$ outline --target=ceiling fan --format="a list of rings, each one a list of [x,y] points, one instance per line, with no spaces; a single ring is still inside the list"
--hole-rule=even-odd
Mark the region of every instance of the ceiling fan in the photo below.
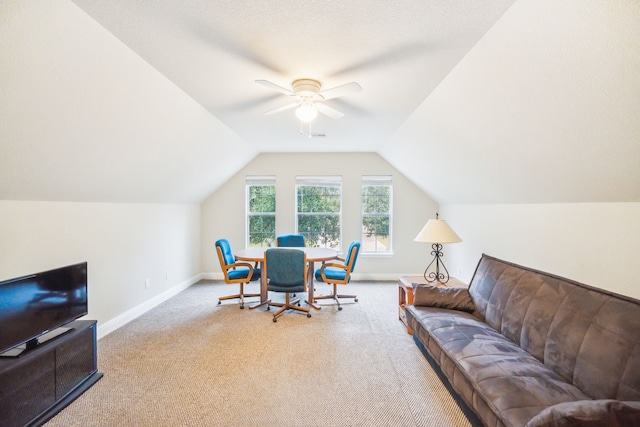
[[[291,90],[282,87],[266,80],[256,80],[256,83],[289,96],[295,98],[295,102],[271,110],[264,113],[264,115],[269,115],[274,114],[297,107],[295,113],[298,118],[303,122],[309,122],[313,120],[319,112],[331,118],[338,119],[344,117],[344,114],[334,109],[323,104],[323,101],[358,92],[362,90],[361,86],[357,83],[353,82],[325,90],[321,91],[321,84],[318,80],[304,78],[293,81]]]

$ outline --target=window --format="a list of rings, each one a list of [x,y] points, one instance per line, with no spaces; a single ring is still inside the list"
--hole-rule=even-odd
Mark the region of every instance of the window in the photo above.
[[[276,189],[274,176],[248,176],[246,179],[247,210],[247,247],[268,247],[275,239],[276,211]]]
[[[315,247],[325,247],[340,250],[341,238],[341,220],[342,180],[340,176],[322,176],[318,177],[306,176],[298,176],[296,180],[296,228],[298,233],[303,235],[308,246]]]
[[[392,176],[362,176],[362,236],[361,240],[363,253],[391,253],[392,249],[391,244],[391,218],[392,196]]]

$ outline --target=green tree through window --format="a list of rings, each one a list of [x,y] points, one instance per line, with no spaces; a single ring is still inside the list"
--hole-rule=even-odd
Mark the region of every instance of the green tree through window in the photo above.
[[[391,226],[392,186],[392,180],[391,176],[362,176],[362,246],[363,252],[382,253],[391,253]]]
[[[318,247],[326,247],[339,250],[341,237],[341,177],[324,176],[326,177],[296,177],[297,211],[297,233],[304,235],[307,246]]]
[[[275,177],[254,177],[246,178],[247,200],[247,215],[248,247],[268,247],[275,239],[276,215],[276,194]]]

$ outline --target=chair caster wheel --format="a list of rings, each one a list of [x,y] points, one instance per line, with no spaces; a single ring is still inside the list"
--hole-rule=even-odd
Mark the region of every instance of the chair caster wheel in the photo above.
[[[268,305],[266,311],[270,311],[270,307]]]
[[[222,304],[221,303],[220,299],[218,302],[218,305]]]
[[[244,309],[244,305],[240,305],[240,309]]]
[[[358,299],[356,298],[355,297],[354,302],[358,302]]]
[[[307,317],[310,318],[312,317],[310,313],[307,313]]]
[[[274,323],[277,322],[277,318],[273,318],[273,321]]]
[[[338,310],[341,311],[342,309],[342,307],[338,307]]]

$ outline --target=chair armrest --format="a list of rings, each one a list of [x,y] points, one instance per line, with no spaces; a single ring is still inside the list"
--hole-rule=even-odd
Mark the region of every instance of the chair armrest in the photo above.
[[[326,263],[321,266],[321,270],[323,270],[327,267],[340,268],[346,270],[347,268],[347,266],[343,264],[330,263]]]
[[[335,281],[333,281],[327,278],[325,274],[325,269],[328,268],[335,268],[344,270],[346,272],[345,276],[344,283],[347,283],[349,279],[350,273],[348,266],[344,265],[345,264],[331,263],[326,263],[321,266],[320,271],[321,276],[324,282],[329,283],[335,283]],[[343,281],[340,281],[336,283],[343,283]]]
[[[254,268],[250,263],[244,262],[235,262],[237,263],[230,264],[226,266],[226,268],[227,270],[232,269],[234,269],[238,267],[248,267],[252,275]]]

